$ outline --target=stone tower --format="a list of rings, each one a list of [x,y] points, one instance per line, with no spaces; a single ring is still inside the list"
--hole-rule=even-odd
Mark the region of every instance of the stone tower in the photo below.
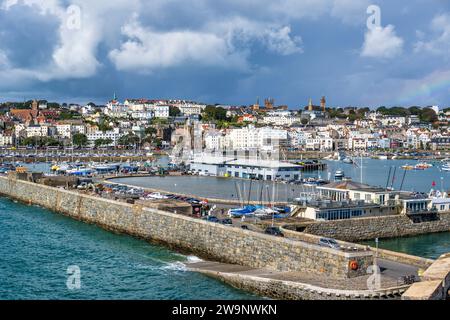
[[[33,100],[31,105],[32,109],[33,110],[37,111],[38,109],[39,104],[37,100]]]
[[[326,112],[326,99],[324,95],[321,100],[321,108],[323,112]]]
[[[313,111],[313,107],[312,100],[310,97],[309,101],[308,108],[309,111]]]

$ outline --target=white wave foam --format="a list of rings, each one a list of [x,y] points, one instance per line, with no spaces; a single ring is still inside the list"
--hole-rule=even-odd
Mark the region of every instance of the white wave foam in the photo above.
[[[172,262],[174,263],[170,263],[163,267],[162,269],[166,270],[179,271],[187,271],[187,268],[185,264],[181,262]]]
[[[195,263],[202,262],[203,260],[196,256],[191,255],[186,257],[189,264],[190,263]]]

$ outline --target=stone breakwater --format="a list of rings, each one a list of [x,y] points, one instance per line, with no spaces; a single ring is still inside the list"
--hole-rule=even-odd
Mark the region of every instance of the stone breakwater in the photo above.
[[[390,238],[410,236],[424,234],[450,231],[450,213],[441,213],[438,220],[429,222],[415,223],[406,216],[400,215],[360,218],[345,220],[326,221],[307,224],[303,231],[310,234],[334,238],[345,241],[354,242],[365,240],[369,240],[377,238]]]
[[[377,254],[379,258],[381,258],[392,261],[409,265],[416,266],[420,268],[426,269],[431,266],[434,260],[393,251],[382,249],[377,249],[370,247],[358,244],[347,242],[340,240],[336,240],[340,245],[347,248],[368,249],[372,251]],[[317,243],[323,236],[319,236],[301,232],[294,231],[281,227],[282,232],[288,237],[311,243]]]
[[[198,255],[207,259],[257,268],[263,268],[282,271],[291,271],[310,272],[319,275],[340,278],[351,278],[366,274],[367,267],[373,263],[373,252],[342,252],[295,240],[274,237],[246,230],[216,224],[177,214],[101,198],[80,193],[41,185],[29,182],[0,177],[0,194],[31,204],[36,204],[78,220],[98,225],[106,229],[135,236]],[[353,271],[350,265],[354,261],[358,263],[358,269]]]
[[[389,288],[371,291],[372,290],[352,290],[332,289],[315,286],[310,284],[266,278],[251,275],[222,272],[207,271],[194,268],[190,270],[196,271],[231,285],[236,288],[253,292],[263,296],[276,299],[291,300],[366,300],[382,299],[398,300],[403,293],[408,289],[409,285],[405,285]]]

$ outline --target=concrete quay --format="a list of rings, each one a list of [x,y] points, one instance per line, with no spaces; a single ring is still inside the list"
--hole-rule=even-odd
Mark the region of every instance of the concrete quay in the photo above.
[[[345,281],[329,278],[321,278],[303,273],[273,271],[265,269],[257,269],[214,262],[198,262],[196,263],[187,264],[188,269],[192,271],[198,272],[221,281],[239,289],[249,291],[269,298],[287,300],[365,300],[394,299],[399,300],[402,294],[408,289],[409,285],[399,285],[395,279],[388,276],[382,277],[382,289],[374,290],[369,290],[367,286],[368,276],[354,278],[349,281]]]

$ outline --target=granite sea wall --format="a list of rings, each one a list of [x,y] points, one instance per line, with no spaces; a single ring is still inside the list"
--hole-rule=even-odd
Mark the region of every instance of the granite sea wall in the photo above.
[[[248,266],[255,268],[264,268],[283,271],[295,271],[310,272],[340,278],[354,277],[366,274],[367,267],[373,263],[373,253],[368,251],[362,252],[342,252],[291,239],[281,238],[213,223],[173,213],[101,198],[96,196],[87,195],[79,192],[50,187],[30,182],[0,177],[0,194],[31,204],[36,204],[54,211],[82,221],[98,225],[106,229],[135,236],[198,255],[205,258],[223,262]],[[359,267],[354,271],[350,266],[352,261],[356,261]]]
[[[439,220],[419,223],[415,223],[405,215],[398,215],[360,218],[343,220],[327,221],[323,221],[307,224],[302,231],[306,233],[327,237],[335,238],[343,241],[356,242],[364,240],[369,240],[377,238],[390,238],[410,236],[424,234],[450,231],[450,213],[439,213]]]

